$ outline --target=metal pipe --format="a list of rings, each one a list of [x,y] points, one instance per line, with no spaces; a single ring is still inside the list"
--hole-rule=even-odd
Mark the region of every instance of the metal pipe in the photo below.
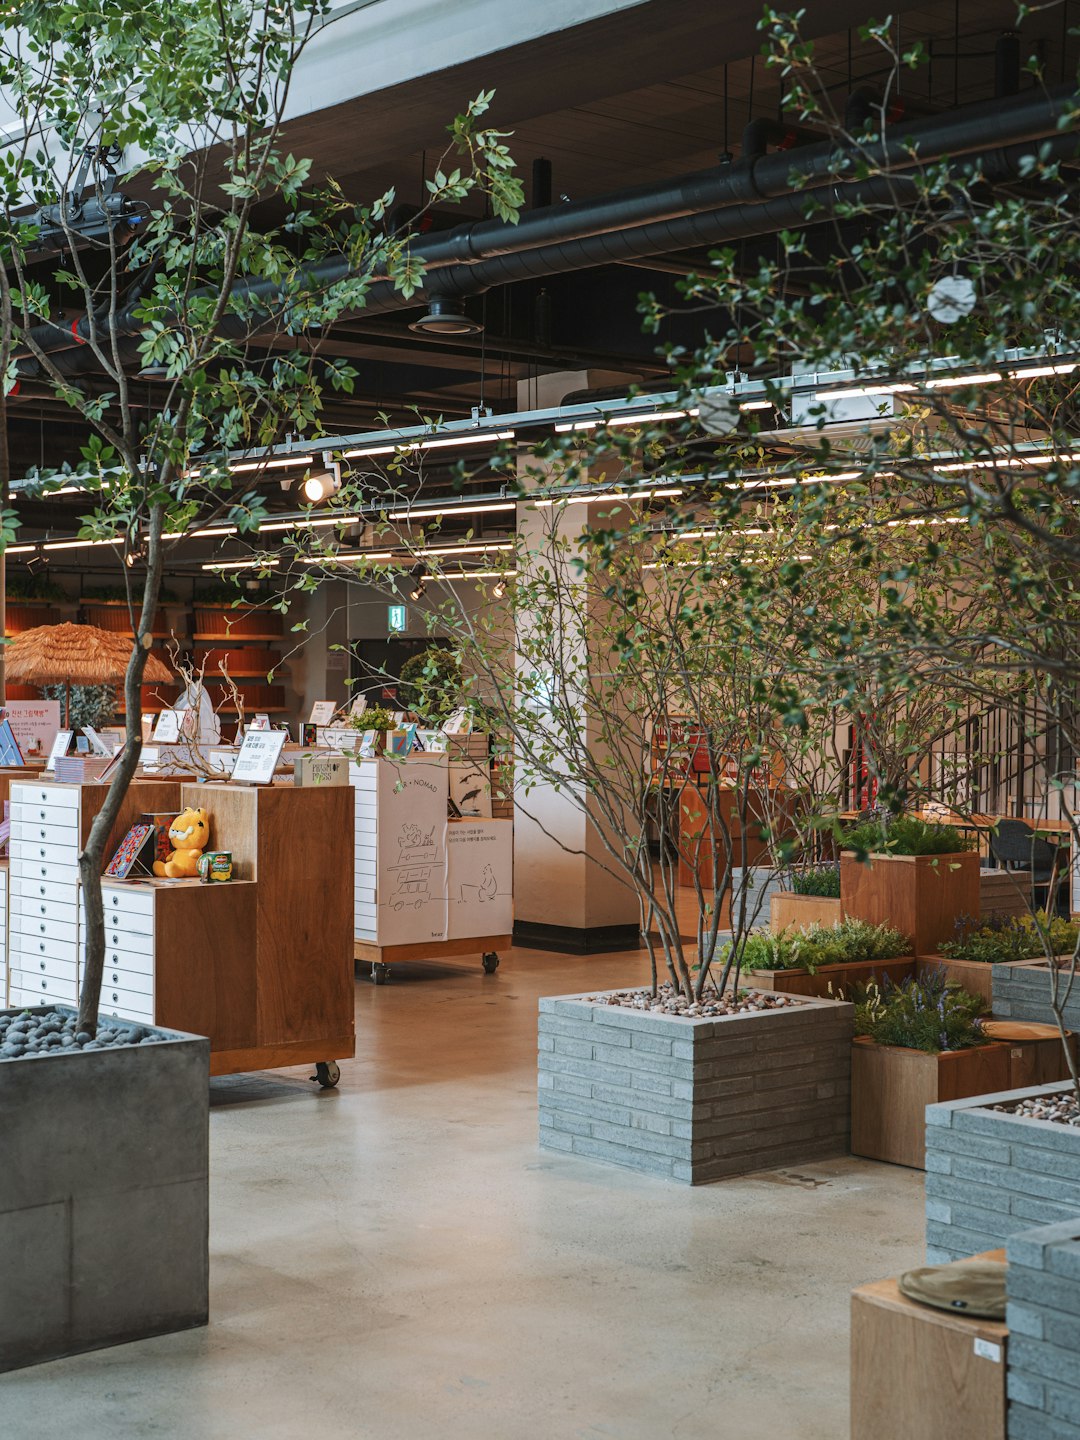
[[[812,198],[826,218],[841,203],[897,203],[908,182],[904,174],[946,156],[966,164],[976,154],[987,180],[1016,180],[1021,155],[1030,153],[1030,142],[1049,138],[1053,153],[1061,158],[1076,151],[1076,135],[1058,132],[1058,118],[1073,112],[1076,96],[1072,86],[1048,92],[1033,90],[1003,106],[998,100],[897,127],[896,136],[874,142],[860,152],[872,168],[883,167],[889,172],[863,181],[844,179],[847,155],[833,140],[691,174],[669,185],[637,187],[591,201],[525,212],[516,226],[492,220],[416,239],[412,244],[426,267],[425,286],[407,302],[389,281],[373,281],[360,314],[377,314],[416,306],[434,293],[447,297],[481,293],[494,285],[651,256],[806,224],[806,206]],[[90,327],[86,318],[71,326],[41,325],[31,332],[40,348],[57,356],[65,350],[64,374],[96,368],[96,359],[84,344]],[[254,280],[238,284],[232,292],[270,320],[285,300],[276,281]],[[303,280],[312,289],[326,288],[349,277],[346,263],[337,258],[307,268]],[[141,328],[134,304],[124,307],[111,323],[119,336],[137,337]],[[250,318],[227,317],[221,333],[240,340],[252,330]],[[20,374],[37,374],[36,362],[20,360]],[[792,171],[801,176],[802,189],[791,189]],[[108,321],[100,320],[99,329],[107,336]]]

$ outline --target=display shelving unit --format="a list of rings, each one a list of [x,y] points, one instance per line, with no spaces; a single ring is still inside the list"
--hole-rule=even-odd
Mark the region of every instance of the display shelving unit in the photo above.
[[[404,758],[380,757],[351,761],[350,774],[354,795],[354,952],[356,960],[370,965],[373,983],[385,983],[395,963],[455,959],[479,954],[484,972],[493,973],[499,965],[499,952],[512,944],[512,821],[504,819],[447,820],[448,768],[446,755],[423,754]]]
[[[219,659],[227,656],[228,672],[243,700],[246,715],[255,713],[286,714],[289,709],[284,681],[267,682],[267,672],[283,664],[279,652],[268,647],[284,645],[286,637],[281,613],[257,606],[235,606],[198,601],[197,597],[194,606],[195,621],[193,637],[196,647],[193,657],[197,666],[205,663],[204,682],[217,708],[227,684],[218,670]]]

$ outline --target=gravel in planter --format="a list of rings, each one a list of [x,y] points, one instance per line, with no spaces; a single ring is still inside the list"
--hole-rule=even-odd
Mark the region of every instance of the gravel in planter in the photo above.
[[[43,1058],[75,1051],[91,1051],[155,1043],[162,1037],[144,1024],[104,1018],[99,1024],[97,1036],[77,1029],[77,1016],[72,1012],[45,1009],[39,1010],[0,1014],[0,1060]]]
[[[755,990],[740,991],[737,999],[722,997],[714,992],[698,1002],[688,1001],[684,995],[676,992],[670,982],[663,982],[656,996],[646,989],[598,993],[581,997],[585,1002],[692,1019],[714,1016],[726,1016],[756,1013],[762,1011],[789,1008],[800,1002],[790,995]]]
[[[1080,1128],[1080,1105],[1072,1094],[1061,1094],[1033,1097],[1029,1097],[1013,1105],[996,1105],[991,1108],[1001,1113],[1011,1114],[1020,1118],[1053,1122]]]

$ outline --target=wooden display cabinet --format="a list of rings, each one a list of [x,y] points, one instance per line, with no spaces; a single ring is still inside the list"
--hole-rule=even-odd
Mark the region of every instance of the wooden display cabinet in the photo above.
[[[355,1054],[351,846],[340,843],[352,825],[352,789],[344,786],[307,789],[288,786],[253,788],[207,783],[181,785],[181,807],[204,807],[210,814],[211,848],[232,852],[234,881],[222,885],[164,881],[153,885],[158,913],[155,926],[158,1023],[211,1035],[211,1074],[341,1060]]]

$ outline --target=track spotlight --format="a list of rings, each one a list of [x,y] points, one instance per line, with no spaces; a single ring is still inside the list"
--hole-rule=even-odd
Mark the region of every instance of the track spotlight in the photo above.
[[[500,577],[492,588],[491,594],[493,598],[497,600],[504,597],[506,590],[506,582],[505,578]]]
[[[426,578],[428,574],[428,568],[424,562],[420,561],[410,571],[410,578],[412,585],[408,597],[413,601],[418,601],[424,593],[426,588]]]
[[[340,490],[342,485],[340,464],[331,461],[329,452],[323,452],[324,470],[307,472],[301,482],[301,494],[308,505],[318,505],[324,503]]]
[[[458,301],[436,296],[431,296],[427,313],[408,325],[414,333],[450,336],[464,336],[478,334],[483,330],[483,326],[465,315]]]

